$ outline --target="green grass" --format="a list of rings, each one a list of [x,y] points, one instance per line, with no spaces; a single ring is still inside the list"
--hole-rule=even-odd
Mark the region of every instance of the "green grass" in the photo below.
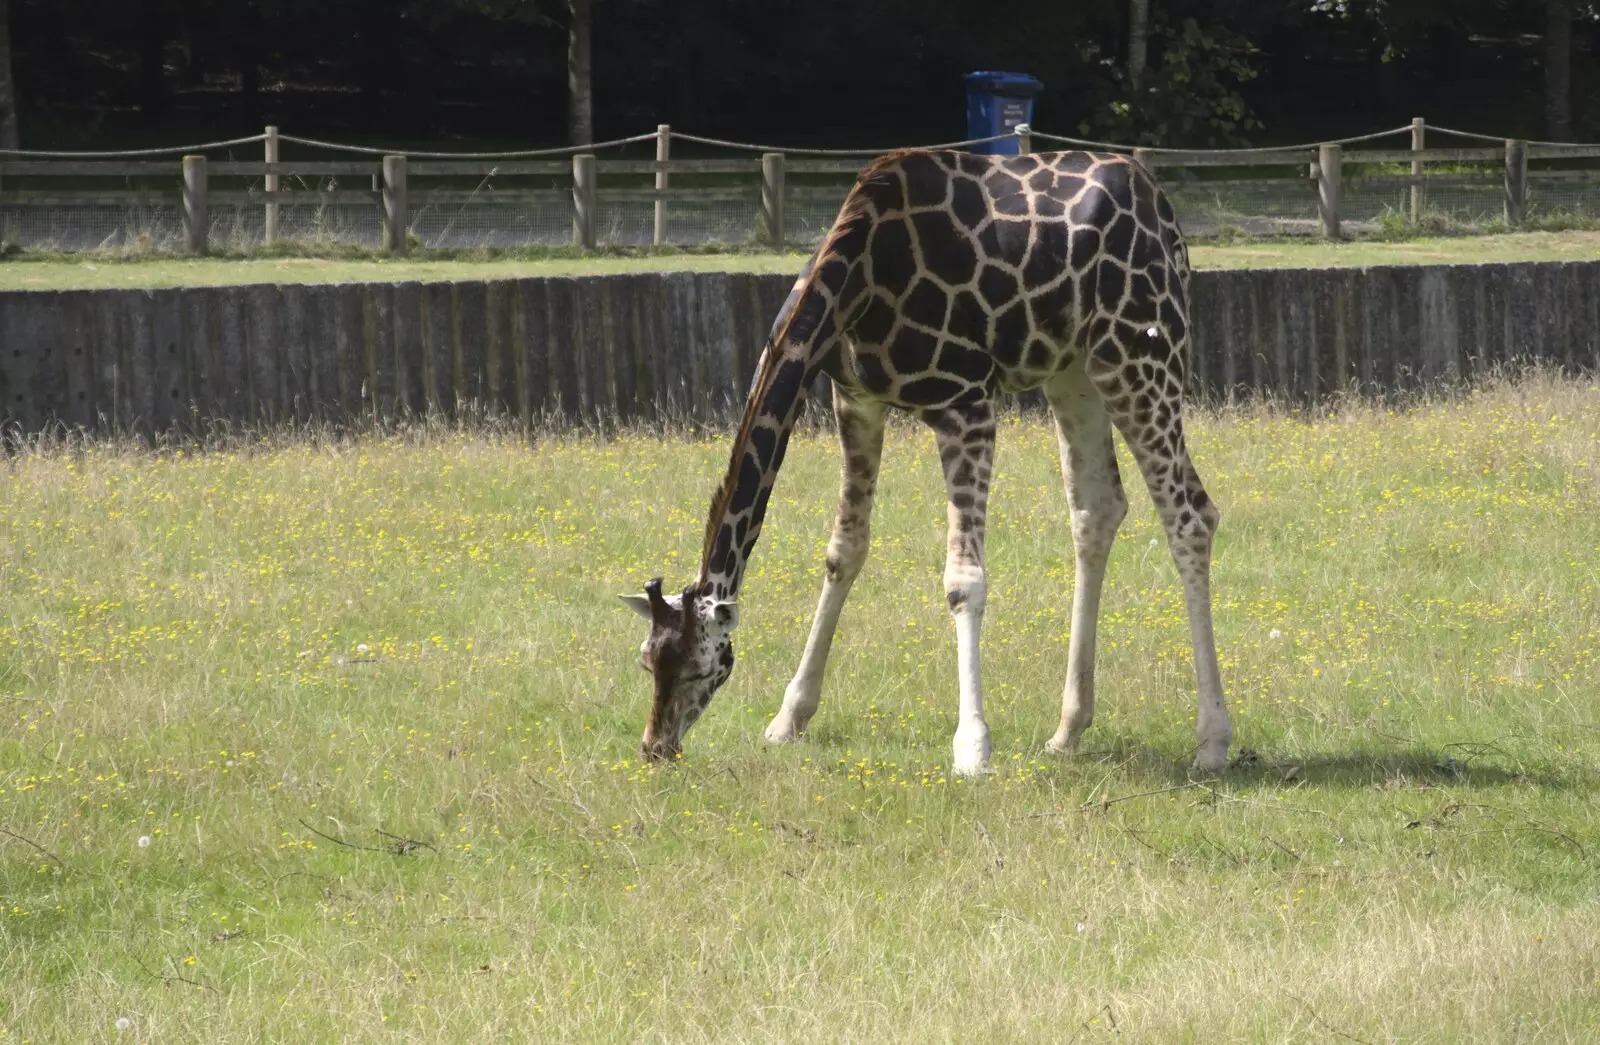
[[[422,252],[409,260],[389,260],[360,250],[323,257],[298,256],[191,259],[160,255],[17,253],[0,256],[0,290],[120,287],[164,287],[269,282],[307,283],[400,280],[476,279],[682,270],[798,273],[809,254],[801,252],[777,253],[746,249],[723,252],[674,250],[662,252],[615,249],[587,257],[566,249],[553,248],[494,256],[476,252]],[[1499,261],[1582,260],[1600,259],[1600,231],[1565,231],[1324,243],[1310,240],[1253,240],[1234,243],[1195,243],[1191,253],[1197,268],[1316,267]]]
[[[726,441],[633,435],[607,442],[419,431],[347,441],[276,436],[205,451],[104,446],[31,449],[9,460],[0,508],[0,1042],[683,1041],[1593,1042],[1600,1033],[1600,720],[1594,700],[1600,642],[1600,387],[1537,378],[1402,411],[1354,406],[1312,420],[1259,409],[1199,414],[1192,444],[1224,519],[1216,551],[1217,631],[1242,765],[1204,788],[1187,783],[1194,703],[1181,595],[1142,491],[1118,540],[1103,613],[1099,716],[1077,761],[1046,758],[1065,668],[1072,552],[1051,434],[1036,418],[1003,423],[992,517],[985,663],[997,774],[971,783],[945,776],[956,709],[954,643],[941,591],[944,497],[930,435],[911,425],[891,430],[870,559],[844,620],[810,743],[776,750],[759,741],[804,641],[836,490],[837,454],[826,433],[797,435],[747,584],[737,670],[672,768],[641,767],[636,752],[649,690],[635,662],[640,622],[611,598],[656,573],[688,581]],[[393,834],[428,844],[397,856]]]
[[[589,275],[654,271],[733,271],[799,273],[810,253],[749,252],[609,252],[586,257],[570,251],[553,251],[536,255],[488,258],[473,255],[430,257],[426,251],[411,259],[393,260],[370,254],[340,257],[256,257],[196,259],[157,255],[130,256],[104,255],[16,254],[0,259],[0,289],[68,289],[122,287],[173,287],[272,282],[283,283],[335,283],[372,281],[488,279],[533,276]]]

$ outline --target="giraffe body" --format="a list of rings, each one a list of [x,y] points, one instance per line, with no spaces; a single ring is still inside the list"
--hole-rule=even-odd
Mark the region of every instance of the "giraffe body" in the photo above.
[[[1147,172],[1121,156],[1069,152],[1009,157],[914,151],[886,156],[868,167],[780,313],[753,385],[724,483],[712,504],[699,579],[673,601],[654,591],[625,598],[653,621],[642,652],[657,685],[643,750],[655,758],[677,753],[684,733],[731,670],[734,605],[805,389],[818,372],[830,375],[844,463],[842,487],[823,590],[801,663],[765,736],[776,743],[798,739],[818,704],[826,658],[847,593],[864,562],[888,409],[914,411],[935,432],[949,495],[945,591],[957,633],[960,715],[953,747],[956,773],[985,770],[991,747],[982,709],[979,639],[986,595],[984,528],[994,449],[994,400],[1001,393],[1042,387],[1055,418],[1076,553],[1074,604],[1061,723],[1049,747],[1071,752],[1094,715],[1093,661],[1100,591],[1112,541],[1126,509],[1111,431],[1121,430],[1147,482],[1184,584],[1200,699],[1197,766],[1222,769],[1230,737],[1211,627],[1210,550],[1218,516],[1188,457],[1182,425],[1182,399],[1189,368],[1188,259],[1173,211]]]

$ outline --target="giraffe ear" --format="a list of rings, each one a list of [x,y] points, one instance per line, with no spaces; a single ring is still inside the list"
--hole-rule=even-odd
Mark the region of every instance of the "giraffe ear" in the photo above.
[[[640,616],[647,620],[652,620],[652,615],[648,596],[642,593],[621,594],[617,596],[621,602],[631,608]]]

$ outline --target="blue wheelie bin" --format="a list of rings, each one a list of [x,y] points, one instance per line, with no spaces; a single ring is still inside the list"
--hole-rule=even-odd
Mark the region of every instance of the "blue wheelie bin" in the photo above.
[[[974,139],[1012,133],[1018,125],[1032,123],[1033,98],[1042,89],[1042,82],[1026,74],[995,71],[979,71],[965,74],[967,93],[967,138]],[[1015,136],[1000,140],[971,146],[970,151],[983,154],[1014,155],[1019,152],[1019,144]]]

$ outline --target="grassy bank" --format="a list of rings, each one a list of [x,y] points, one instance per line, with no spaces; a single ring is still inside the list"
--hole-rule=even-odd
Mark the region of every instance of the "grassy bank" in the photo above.
[[[1003,424],[992,514],[986,668],[998,774],[972,783],[945,776],[956,709],[954,648],[941,588],[944,498],[930,435],[910,426],[890,432],[870,560],[847,611],[810,743],[772,750],[758,740],[803,645],[836,490],[837,453],[825,434],[796,437],[745,592],[738,668],[673,768],[642,768],[635,756],[649,689],[635,662],[640,623],[611,597],[660,572],[679,585],[691,577],[703,510],[727,453],[723,440],[511,441],[443,433],[326,444],[283,438],[193,454],[98,446],[23,454],[0,489],[0,1041],[953,1041],[1590,1042],[1600,1033],[1600,719],[1593,696],[1600,643],[1600,388],[1537,380],[1397,413],[1358,406],[1310,421],[1263,411],[1201,415],[1192,441],[1224,520],[1216,553],[1217,629],[1241,763],[1220,783],[1188,782],[1194,701],[1181,594],[1142,487],[1116,546],[1104,608],[1098,720],[1078,761],[1046,758],[1065,669],[1072,555],[1052,436],[1037,420]]]
[[[330,282],[504,278],[670,270],[798,273],[807,254],[740,251],[735,253],[614,251],[586,257],[565,249],[549,249],[496,257],[470,252],[392,260],[358,254],[341,257],[257,257],[190,259],[161,256],[14,254],[0,259],[0,290],[117,287],[162,287],[267,282]],[[1600,258],[1600,231],[1566,231],[1383,241],[1365,240],[1338,243],[1256,240],[1227,244],[1196,243],[1191,252],[1198,268],[1308,267],[1455,263],[1496,261],[1587,260]]]

